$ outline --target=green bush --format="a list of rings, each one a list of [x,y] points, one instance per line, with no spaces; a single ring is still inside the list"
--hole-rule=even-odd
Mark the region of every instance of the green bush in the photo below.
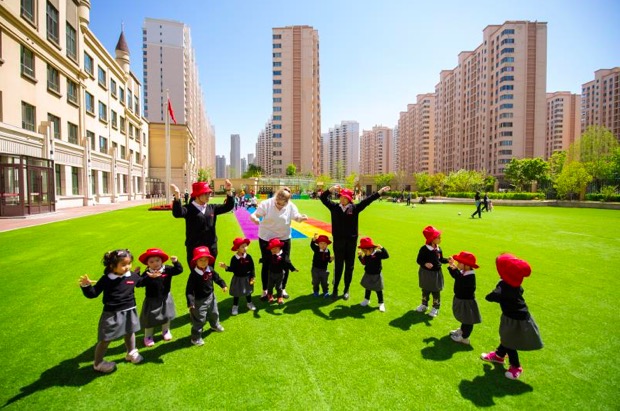
[[[620,202],[620,194],[608,195],[600,193],[591,193],[585,195],[585,200],[590,201],[595,201],[616,202]]]
[[[513,192],[499,193],[491,192],[487,194],[489,199],[522,200],[542,200],[546,198],[545,194],[540,192],[535,193],[521,192]],[[471,192],[448,192],[446,196],[452,198],[468,198],[473,200],[475,193]],[[483,195],[481,193],[481,198]]]

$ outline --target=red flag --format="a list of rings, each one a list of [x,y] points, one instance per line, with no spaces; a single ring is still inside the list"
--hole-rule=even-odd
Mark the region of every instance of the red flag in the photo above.
[[[171,103],[170,99],[168,97],[168,112],[170,117],[176,126],[177,123]]]

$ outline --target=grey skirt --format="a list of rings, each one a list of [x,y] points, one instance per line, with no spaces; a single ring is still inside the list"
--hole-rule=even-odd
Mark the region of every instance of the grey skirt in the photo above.
[[[455,319],[463,324],[477,324],[482,322],[481,316],[479,310],[478,305],[475,299],[460,299],[454,296],[452,308]]]
[[[364,273],[360,283],[365,289],[372,291],[382,291],[384,288],[384,283],[382,274],[370,274]]]
[[[442,291],[444,285],[444,281],[443,274],[441,270],[433,271],[420,267],[419,272],[419,287],[423,290],[434,292]]]
[[[541,339],[538,327],[533,317],[531,317],[527,320],[516,320],[508,317],[502,314],[499,328],[501,344],[505,347],[516,350],[526,351],[537,350],[543,348],[543,343]]]
[[[167,323],[176,317],[176,311],[174,301],[172,296],[169,292],[167,297],[163,302],[158,298],[146,298],[144,300],[140,317],[140,323],[143,328],[152,328]]]
[[[243,277],[233,276],[230,285],[229,290],[229,294],[234,297],[240,297],[250,295],[254,292],[254,286],[249,284],[250,277]]]
[[[136,308],[135,307],[126,311],[115,312],[103,311],[98,324],[98,341],[111,341],[127,334],[135,333],[140,330],[140,325]]]

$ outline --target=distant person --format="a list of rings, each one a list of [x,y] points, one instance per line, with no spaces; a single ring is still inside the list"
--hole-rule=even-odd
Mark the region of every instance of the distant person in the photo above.
[[[409,206],[411,205],[411,200],[412,198],[410,190],[407,195],[407,200],[406,205]]]
[[[485,192],[482,200],[482,204],[481,211],[486,211],[486,212],[490,211],[489,208],[489,199],[488,194],[489,193]]]
[[[385,312],[384,296],[383,295],[384,284],[382,272],[382,260],[390,258],[388,252],[385,248],[378,244],[374,244],[372,239],[368,237],[364,237],[360,241],[358,256],[359,260],[364,266],[364,274],[361,280],[361,284],[365,291],[364,300],[359,304],[364,307],[369,305],[372,290],[375,291],[377,295],[380,312]]]
[[[217,244],[216,225],[217,215],[226,213],[232,210],[234,206],[234,195],[231,182],[227,178],[225,181],[226,199],[224,204],[209,204],[210,196],[212,190],[207,182],[197,182],[192,184],[192,192],[189,205],[182,205],[179,197],[180,193],[177,185],[171,184],[174,195],[172,213],[175,218],[181,218],[185,219],[185,234],[186,257],[189,266],[193,256],[193,251],[196,247],[203,246],[207,246],[214,258],[217,258],[218,250]]]
[[[502,311],[499,329],[500,337],[500,344],[494,352],[484,353],[480,356],[482,360],[504,365],[505,356],[508,355],[510,367],[504,375],[510,379],[518,379],[523,372],[517,350],[529,351],[543,348],[543,343],[541,339],[538,327],[530,313],[523,297],[523,290],[521,286],[523,279],[531,275],[531,267],[527,262],[510,254],[502,254],[496,258],[496,267],[501,279],[494,290],[485,297],[487,301],[499,303]]]
[[[426,242],[420,249],[416,260],[419,267],[419,285],[422,290],[422,299],[421,303],[416,309],[417,312],[424,312],[428,309],[430,296],[432,295],[433,299],[432,309],[428,312],[428,316],[435,317],[438,315],[441,304],[440,295],[444,285],[444,279],[442,271],[442,263],[448,263],[447,259],[443,257],[442,251],[439,245],[441,241],[441,232],[432,226],[426,226],[423,231]]]
[[[480,268],[476,263],[476,257],[471,253],[462,250],[458,255],[452,256],[449,260],[450,265],[448,269],[449,274],[454,278],[454,294],[452,307],[454,316],[461,324],[460,328],[450,332],[452,340],[466,345],[470,344],[470,336],[473,330],[474,324],[481,323],[481,317],[475,297],[476,286],[475,269]]]
[[[94,370],[103,373],[110,373],[116,369],[116,363],[105,361],[104,357],[110,342],[123,336],[127,353],[124,359],[135,364],[142,362],[143,358],[139,353],[135,343],[135,334],[140,328],[136,304],[134,289],[142,280],[138,270],[131,272],[133,257],[130,251],[126,249],[119,249],[105,253],[103,258],[104,272],[102,277],[97,282],[93,281],[86,275],[82,275],[79,280],[82,292],[86,298],[93,299],[103,293],[103,311],[99,319],[98,334],[98,342],[95,349],[95,356],[93,366]]]
[[[475,216],[477,213],[480,219],[481,217],[481,198],[480,193],[481,192],[477,191],[475,193],[475,201],[476,209],[472,215],[471,214],[471,218],[475,218]]]
[[[351,190],[342,188],[337,184],[324,192],[320,197],[321,201],[329,210],[331,215],[331,219],[333,242],[333,249],[335,258],[334,285],[332,296],[333,300],[338,298],[338,290],[344,267],[344,288],[343,299],[349,300],[349,290],[353,275],[358,235],[358,222],[359,214],[369,205],[374,201],[381,198],[381,195],[391,188],[388,186],[383,187],[375,193],[356,204],[353,203],[353,193]],[[329,199],[330,194],[340,194],[339,203],[334,203]]]
[[[332,243],[326,235],[321,235],[315,234],[311,240],[310,245],[313,252],[312,266],[311,269],[313,292],[314,297],[319,297],[319,287],[320,285],[323,297],[326,298],[330,296],[328,283],[329,277],[328,264],[334,261],[334,256],[332,256],[327,246]]]
[[[224,262],[220,262],[220,267],[233,274],[230,284],[230,295],[233,296],[233,303],[231,315],[235,316],[238,315],[239,297],[246,297],[247,307],[249,311],[255,311],[256,308],[252,301],[252,294],[254,290],[255,274],[255,267],[253,259],[247,252],[247,248],[250,244],[250,240],[246,238],[234,238],[231,250],[236,252],[230,260],[230,265],[226,265]]]

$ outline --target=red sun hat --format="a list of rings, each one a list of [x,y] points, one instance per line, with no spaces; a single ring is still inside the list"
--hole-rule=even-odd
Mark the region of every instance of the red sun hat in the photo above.
[[[471,253],[466,251],[462,251],[457,255],[453,255],[452,258],[458,262],[475,269],[479,268],[479,267],[476,263],[476,257]]]
[[[208,183],[204,182],[197,182],[192,184],[192,190],[191,197],[196,198],[203,194],[210,194],[212,191]]]
[[[242,238],[238,237],[240,238],[235,238],[233,241],[233,246],[231,249],[231,251],[237,251],[242,244],[250,245],[250,240],[246,238]]]
[[[373,242],[373,240],[369,237],[365,237],[360,239],[360,246],[357,248],[364,249],[368,249],[377,247]]]
[[[423,229],[423,234],[426,240],[427,245],[432,243],[432,241],[441,235],[441,231],[438,230],[432,226],[429,225]]]
[[[531,272],[531,266],[524,260],[518,258],[510,254],[502,254],[496,258],[496,267],[501,279],[511,286],[514,287],[518,287],[522,284],[524,277],[530,276]]]
[[[315,241],[317,243],[324,242],[328,244],[328,245],[332,243],[326,235],[319,235]]]
[[[348,199],[349,202],[353,202],[353,191],[348,189],[341,189],[339,193],[340,196],[345,198]]]
[[[276,247],[277,247],[281,248],[284,244],[284,242],[283,242],[277,238],[275,238],[270,240],[268,246],[267,245],[267,250],[270,250]]]
[[[160,249],[156,248],[149,248],[151,249],[147,249],[144,253],[139,256],[139,261],[143,264],[147,265],[149,257],[160,257],[162,261],[162,263],[165,263],[169,258],[169,256]]]
[[[196,247],[193,251],[193,257],[191,261],[191,265],[196,267],[196,264],[197,260],[203,257],[207,257],[208,259],[208,264],[209,266],[213,266],[215,259],[211,254],[207,246],[200,246]]]

